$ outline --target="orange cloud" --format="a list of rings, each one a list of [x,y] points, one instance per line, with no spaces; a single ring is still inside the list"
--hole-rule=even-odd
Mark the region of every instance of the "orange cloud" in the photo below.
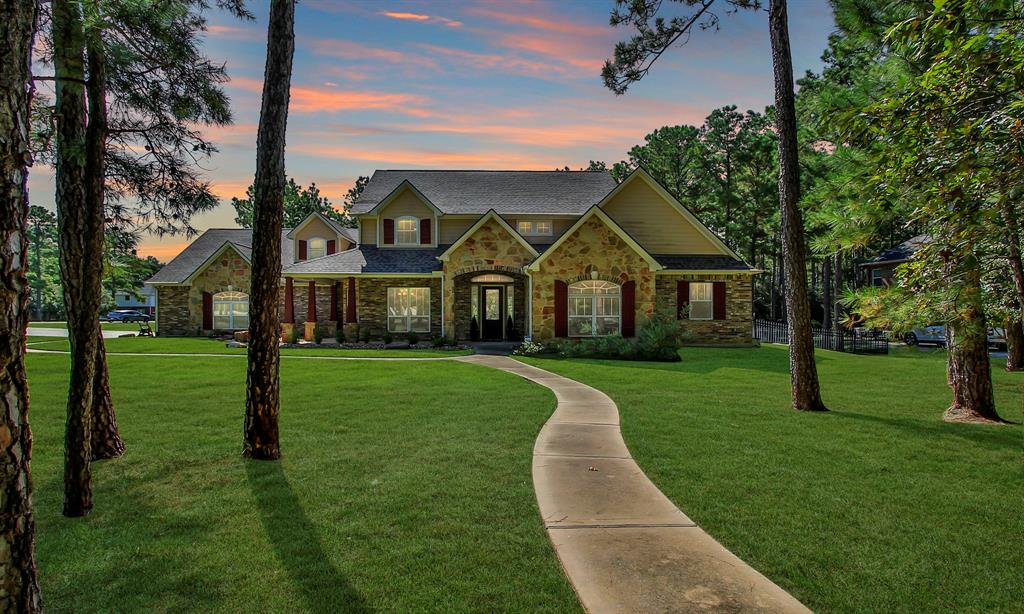
[[[462,49],[423,43],[418,46],[426,50],[452,59],[465,65],[482,70],[498,70],[530,76],[541,76],[550,75],[560,69],[548,62],[534,61],[522,58],[498,54],[490,54],[473,52]]]
[[[460,27],[464,24],[459,21],[443,17],[407,12],[384,11],[379,14],[387,17],[400,20],[408,20],[422,22],[436,22],[451,27]]]
[[[234,26],[216,25],[208,25],[206,30],[209,34],[222,39],[231,40],[252,41],[255,37],[266,36],[262,33],[253,28],[246,28]]]
[[[335,88],[323,89],[292,85],[290,92],[290,111],[311,113],[322,112],[336,112],[346,110],[389,110],[423,118],[432,115],[431,111],[416,106],[425,104],[429,101],[423,96],[411,94],[403,94],[369,91],[353,91],[339,90]],[[262,81],[254,79],[237,78],[232,80],[233,84],[242,89],[254,92],[262,92]]]
[[[229,181],[213,180],[211,190],[214,195],[223,200],[229,200],[234,197],[245,198],[247,189],[251,185],[251,181]]]
[[[556,62],[560,61],[568,64],[583,71],[583,76],[592,76],[585,73],[591,72],[595,77],[603,64],[604,58],[602,54],[607,54],[610,49],[599,48],[595,45],[584,45],[578,40],[561,36],[517,34],[506,34],[499,37],[495,42],[502,46],[552,58]],[[588,53],[587,46],[592,48]]]
[[[414,68],[434,70],[440,69],[436,61],[421,54],[412,54],[390,49],[369,46],[347,40],[337,39],[317,39],[312,42],[312,48],[315,54],[363,61],[370,60],[378,60],[408,68]]]
[[[190,243],[188,240],[183,242],[167,243],[148,243],[144,242],[140,243],[137,252],[140,257],[152,256],[163,262],[166,262],[172,259],[184,250]]]
[[[531,28],[567,34],[586,36],[591,36],[607,34],[609,28],[596,25],[584,24],[565,17],[548,17],[537,15],[537,4],[514,5],[508,4],[503,7],[521,6],[529,7],[530,13],[510,12],[490,8],[495,5],[467,7],[468,13],[513,25],[523,25]]]

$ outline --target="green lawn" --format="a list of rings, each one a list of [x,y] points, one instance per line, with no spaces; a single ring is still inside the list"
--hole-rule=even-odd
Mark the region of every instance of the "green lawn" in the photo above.
[[[246,348],[227,348],[224,341],[199,337],[125,337],[104,340],[107,352],[207,354],[246,354]],[[310,349],[281,349],[283,356],[326,356],[349,357],[447,357],[472,354],[472,350],[450,350],[418,349],[412,350],[340,349],[323,347]],[[30,337],[31,347],[44,350],[68,350],[68,341],[63,338]]]
[[[248,462],[239,457],[246,362],[211,358],[109,357],[112,388],[128,450],[122,459],[94,464],[96,510],[83,520],[61,517],[62,440],[67,356],[34,354],[28,357],[32,399],[33,455],[39,567],[46,608],[50,611],[578,611],[579,607],[549,544],[535,504],[530,469],[533,441],[556,403],[548,391],[509,374],[453,361],[404,363],[283,361],[281,435],[284,457],[279,463]]]
[[[680,508],[727,547],[816,611],[850,612],[1018,611],[1024,600],[1024,519],[1022,512],[1024,431],[1021,426],[951,425],[940,420],[950,400],[944,377],[944,354],[901,351],[889,357],[818,352],[818,364],[828,413],[809,414],[790,411],[786,347],[767,346],[755,349],[684,349],[681,363],[666,364],[576,360],[526,359],[530,363],[582,381],[607,392],[619,405],[625,441],[643,469]],[[997,401],[1002,416],[1019,423],[1024,417],[1024,374],[1003,372],[1004,361],[993,361]]]
[[[113,331],[124,331],[137,332],[139,329],[139,324],[134,322],[100,322],[102,329]],[[35,328],[66,328],[68,323],[61,321],[38,321],[36,322],[30,322],[29,326]],[[155,320],[150,322],[150,327],[155,331],[157,328]]]

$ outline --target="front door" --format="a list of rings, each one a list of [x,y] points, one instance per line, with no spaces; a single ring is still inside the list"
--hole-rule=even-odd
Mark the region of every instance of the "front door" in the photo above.
[[[505,290],[503,286],[481,286],[480,291],[480,302],[482,315],[481,340],[487,341],[504,340],[504,334]]]

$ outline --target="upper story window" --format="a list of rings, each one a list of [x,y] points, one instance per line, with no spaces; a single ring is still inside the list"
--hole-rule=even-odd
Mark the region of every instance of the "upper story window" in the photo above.
[[[709,320],[713,319],[713,284],[709,282],[690,282],[689,289],[690,310],[689,317],[692,320]]]
[[[524,220],[520,220],[517,225],[517,229],[520,234],[524,236],[551,236],[553,233],[553,226],[551,220],[532,221]]]
[[[326,255],[326,251],[327,241],[322,238],[313,238],[308,240],[307,245],[307,259],[313,259],[322,257]]]
[[[403,244],[419,244],[419,220],[414,217],[401,217],[396,220],[396,243],[400,245]]]

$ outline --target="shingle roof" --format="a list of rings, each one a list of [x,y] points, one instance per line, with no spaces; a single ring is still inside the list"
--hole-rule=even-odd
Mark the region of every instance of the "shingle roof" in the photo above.
[[[908,261],[920,247],[931,239],[928,235],[918,235],[898,245],[891,247],[880,254],[876,257],[862,264],[862,266],[877,264]]]
[[[449,245],[442,245],[435,248],[389,249],[381,249],[371,245],[363,245],[347,250],[319,258],[299,262],[285,267],[283,273],[288,275],[297,274],[341,274],[398,273],[419,274],[430,273],[442,270],[442,264],[436,258],[447,249]]]
[[[352,206],[350,212],[356,214],[366,213],[387,196],[406,179],[442,212],[448,214],[482,214],[493,208],[500,213],[570,214],[579,215],[598,202],[616,186],[615,181],[608,172],[574,171],[485,171],[463,170],[376,170],[359,198]]]
[[[182,283],[226,243],[230,244],[247,259],[251,258],[251,249],[252,229],[208,229],[173,259],[149,279],[145,283]],[[290,262],[293,258],[293,242],[285,237],[291,229],[283,229],[282,234],[282,262]]]
[[[654,258],[667,269],[682,270],[750,270],[753,268],[745,262],[728,256],[718,255],[665,255],[653,254]]]

